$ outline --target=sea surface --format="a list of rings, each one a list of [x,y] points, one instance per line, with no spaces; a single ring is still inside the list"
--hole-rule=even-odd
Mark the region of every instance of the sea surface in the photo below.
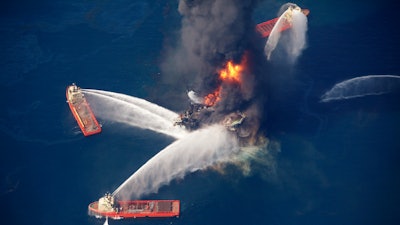
[[[108,1],[15,0],[0,3],[0,91],[1,106],[0,117],[1,156],[0,161],[0,223],[36,225],[103,224],[104,221],[87,215],[87,206],[108,191],[114,190],[151,157],[174,141],[173,137],[102,119],[103,133],[85,138],[76,123],[65,101],[65,88],[73,82],[84,88],[112,91],[142,98],[179,113],[186,109],[177,90],[167,90],[160,67],[167,43],[174,43],[181,19],[177,10],[178,2],[174,0],[160,1],[118,0]],[[380,74],[400,75],[400,31],[396,5],[388,1],[303,1],[293,2],[311,11],[308,20],[307,47],[294,66],[283,69],[281,65],[270,67],[271,85],[265,87],[270,99],[265,106],[267,113],[267,137],[280,144],[280,152],[276,155],[276,172],[258,170],[246,175],[236,171],[223,173],[213,170],[197,171],[162,187],[158,192],[143,197],[151,199],[181,199],[181,214],[180,218],[109,221],[109,224],[249,224],[277,225],[308,224],[400,224],[400,115],[399,92],[348,100],[320,103],[320,96],[338,82],[358,76]],[[254,24],[275,17],[284,1],[268,0],[259,3],[253,13]]]

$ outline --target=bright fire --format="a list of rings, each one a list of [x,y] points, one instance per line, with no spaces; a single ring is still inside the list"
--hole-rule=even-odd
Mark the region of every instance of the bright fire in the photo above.
[[[246,54],[244,54],[240,64],[234,64],[232,60],[228,61],[225,67],[219,71],[219,79],[223,82],[230,82],[239,83],[239,85],[242,81],[242,73],[245,67],[247,58]],[[214,106],[221,99],[220,94],[222,87],[223,86],[219,86],[213,93],[211,93],[204,97],[204,104],[208,106]]]
[[[211,93],[206,96],[205,96],[204,100],[204,104],[207,106],[211,106],[216,105],[214,104],[220,100],[220,95],[221,85],[220,87],[216,89],[213,93]]]
[[[237,65],[235,65],[232,61],[228,61],[226,68],[222,69],[220,72],[219,76],[221,80],[226,81],[232,81],[240,83],[241,81],[241,73],[243,69],[243,66],[239,64]]]

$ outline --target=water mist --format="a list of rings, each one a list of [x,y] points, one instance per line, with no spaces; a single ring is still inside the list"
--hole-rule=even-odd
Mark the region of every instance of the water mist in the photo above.
[[[354,78],[343,81],[336,84],[329,90],[325,94],[321,96],[321,102],[328,102],[336,100],[341,100],[367,96],[372,95],[379,95],[392,92],[397,90],[398,92],[400,89],[400,76],[388,75],[368,75]]]
[[[266,43],[264,50],[267,60],[270,60],[272,52],[274,51],[280,41],[282,42],[281,44],[288,58],[289,62],[294,63],[301,54],[302,51],[306,46],[307,16],[301,12],[301,8],[294,4],[288,3],[281,7],[284,8],[288,7],[281,15],[273,28],[269,37]],[[282,34],[281,30],[287,23],[291,23],[291,28],[285,33],[287,34]],[[285,35],[285,38],[280,39],[282,35]]]
[[[91,105],[97,117],[105,120],[127,124],[128,125],[151,130],[171,136],[175,138],[180,138],[186,135],[187,131],[183,128],[173,125],[173,121],[179,116],[178,114],[155,104],[142,99],[123,94],[99,90],[83,89],[83,93],[90,99]]]
[[[141,167],[119,187],[112,194],[121,199],[125,199],[138,198],[144,194],[155,193],[162,185],[166,185],[172,180],[176,178],[183,178],[187,173],[205,169],[220,162],[228,162],[239,150],[237,140],[224,126],[218,125],[214,125],[209,127],[201,129],[191,133],[168,146],[148,161]]]

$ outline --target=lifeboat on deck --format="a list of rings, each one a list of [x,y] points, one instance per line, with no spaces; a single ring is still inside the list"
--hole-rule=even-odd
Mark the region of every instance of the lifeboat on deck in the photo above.
[[[80,88],[73,83],[72,85],[68,86],[66,90],[66,94],[67,102],[73,115],[77,122],[84,135],[84,136],[88,136],[96,134],[101,132],[101,126],[98,122],[90,106]]]

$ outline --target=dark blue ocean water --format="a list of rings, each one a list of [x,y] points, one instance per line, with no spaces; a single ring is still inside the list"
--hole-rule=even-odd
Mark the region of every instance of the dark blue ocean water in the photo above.
[[[182,96],[172,90],[165,90],[159,67],[163,55],[164,43],[173,42],[174,33],[179,27],[180,20],[176,1],[80,1],[43,1],[19,0],[0,4],[0,43],[1,49],[0,84],[2,107],[0,114],[0,139],[2,144],[0,162],[0,224],[103,224],[103,220],[87,216],[87,205],[108,191],[112,191],[150,158],[174,140],[169,137],[127,126],[103,121],[103,133],[86,138],[81,134],[65,101],[65,87],[73,82],[84,88],[103,89],[143,98],[174,110],[183,110],[178,101],[159,97],[167,92],[171,95]],[[385,1],[355,2],[326,0],[317,2],[304,0],[295,3],[311,10],[308,28],[308,46],[296,65],[289,69],[271,65],[270,75],[275,78],[268,88],[270,101],[266,104],[268,137],[280,143],[281,151],[277,156],[277,171],[272,175],[260,170],[246,177],[235,171],[225,174],[209,171],[196,172],[161,188],[158,193],[145,197],[157,199],[181,199],[181,217],[177,219],[156,219],[108,221],[112,224],[400,224],[400,167],[398,163],[400,156],[400,110],[398,93],[322,104],[318,102],[320,96],[337,82],[353,77],[372,74],[387,74],[400,75],[400,39],[399,20],[392,5]],[[254,23],[274,17],[284,1],[262,1],[254,12]]]

